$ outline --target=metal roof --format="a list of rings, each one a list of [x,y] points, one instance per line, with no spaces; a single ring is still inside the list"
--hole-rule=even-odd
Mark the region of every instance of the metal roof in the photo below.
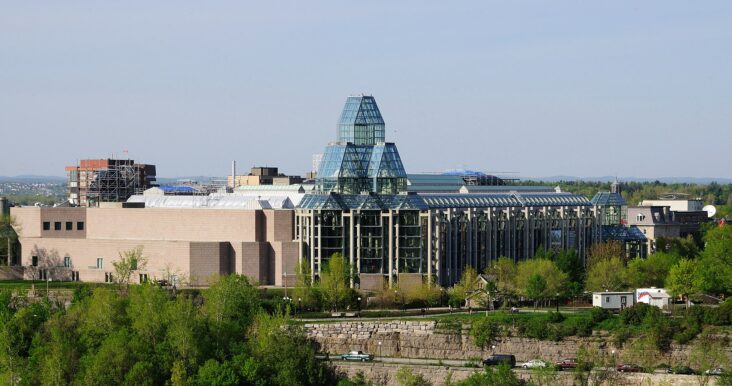
[[[338,209],[342,210],[351,209],[434,209],[467,208],[510,207],[580,206],[590,206],[590,202],[584,196],[567,193],[549,193],[521,194],[513,193],[469,194],[408,194],[388,195],[366,194],[359,195],[323,194],[306,194],[297,207],[307,209]]]
[[[619,193],[607,192],[598,192],[590,201],[593,205],[604,206],[622,206],[626,205],[625,201]]]
[[[630,241],[646,241],[647,239],[643,232],[635,226],[626,227],[621,225],[603,225],[602,228],[602,239],[605,240]]]

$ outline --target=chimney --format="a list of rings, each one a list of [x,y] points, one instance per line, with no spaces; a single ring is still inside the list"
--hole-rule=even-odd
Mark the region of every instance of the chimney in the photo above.
[[[231,168],[232,182],[232,189],[235,189],[236,187],[236,161],[234,160],[232,160]]]

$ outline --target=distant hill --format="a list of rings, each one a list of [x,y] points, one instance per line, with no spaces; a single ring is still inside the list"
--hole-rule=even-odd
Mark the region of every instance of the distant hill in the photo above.
[[[712,182],[716,182],[720,184],[732,184],[732,179],[728,178],[706,177],[661,177],[657,178],[643,177],[626,177],[618,176],[617,179],[622,182],[649,182],[658,181],[664,183],[678,183],[701,184],[708,184]],[[615,180],[615,176],[581,177],[573,176],[550,176],[546,177],[522,177],[521,180],[528,181],[543,181],[548,182],[571,181],[586,181],[607,182],[611,182]]]
[[[26,175],[20,175],[16,176],[0,176],[0,182],[12,182],[35,183],[41,182],[44,183],[62,183],[66,181],[66,177],[54,176],[27,175]]]

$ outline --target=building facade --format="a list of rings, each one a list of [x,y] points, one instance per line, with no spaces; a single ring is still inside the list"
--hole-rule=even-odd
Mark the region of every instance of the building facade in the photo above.
[[[140,194],[145,190],[155,185],[156,177],[156,170],[155,165],[137,164],[132,160],[110,159],[84,159],[78,165],[65,167],[69,193],[68,200],[71,205],[88,207],[97,206],[102,202],[121,202],[125,201],[134,194]]]
[[[21,246],[21,260],[26,278],[81,281],[94,282],[114,282],[114,263],[127,251],[140,247],[148,261],[146,267],[139,269],[132,278],[133,282],[162,279],[181,285],[206,285],[212,276],[234,273],[245,274],[261,285],[282,285],[286,282],[294,283],[294,269],[297,258],[297,243],[293,242],[293,209],[267,209],[261,200],[228,199],[198,207],[190,205],[159,207],[127,207],[107,205],[95,208],[73,207],[69,208],[13,207],[10,212],[17,222],[16,228]],[[233,201],[239,201],[238,206],[232,206]],[[184,195],[172,197],[186,199]]]
[[[385,123],[372,96],[350,96],[347,100],[338,124],[338,140],[326,147],[317,175],[315,190],[305,195],[295,211],[295,238],[299,245],[299,260],[308,260],[313,275],[317,277],[332,255],[339,252],[349,261],[358,277],[355,284],[365,289],[379,289],[386,285],[393,286],[398,282],[431,279],[442,285],[450,285],[458,281],[465,267],[470,266],[482,271],[503,255],[518,261],[533,257],[539,249],[574,249],[583,260],[590,245],[600,239],[596,208],[583,196],[549,190],[521,192],[504,185],[482,193],[448,193],[420,192],[415,184],[411,190],[407,186],[408,178],[395,144],[384,141]]]

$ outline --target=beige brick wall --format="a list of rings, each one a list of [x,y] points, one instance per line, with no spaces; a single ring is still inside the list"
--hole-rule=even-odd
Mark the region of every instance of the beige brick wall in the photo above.
[[[274,285],[281,286],[285,283],[285,273],[287,273],[286,282],[288,287],[296,284],[296,268],[298,260],[298,242],[292,241],[284,242],[282,241],[270,242],[271,247],[270,254],[271,252],[270,261],[275,263],[272,265],[271,274],[274,280]]]
[[[147,273],[149,279],[164,278],[170,273],[176,273],[181,277],[190,275],[190,243],[185,241],[148,241],[114,240],[64,239],[53,239],[21,238],[23,265],[30,265],[32,255],[40,256],[40,266],[46,260],[54,261],[53,266],[63,265],[63,258],[68,255],[71,259],[71,268],[53,268],[52,276],[62,276],[62,272],[79,271],[81,281],[87,281],[104,282],[105,272],[114,272],[113,262],[119,259],[119,253],[142,245],[144,254],[148,259],[147,268],[132,276],[133,283],[138,281],[138,273]],[[97,258],[103,258],[103,269],[97,269],[96,265]]]
[[[41,217],[41,208],[35,207],[10,207],[10,215],[15,218],[17,224],[15,228],[16,232],[22,237],[41,237],[42,224]]]
[[[247,210],[200,209],[144,208],[138,209],[128,208],[89,208],[87,212],[87,237],[91,239],[161,240],[216,241],[259,241],[262,226],[261,221],[261,211]]]
[[[223,242],[191,242],[189,247],[190,249],[190,280],[193,285],[205,285],[212,276],[217,275],[226,275],[230,273],[229,264],[230,255],[229,252],[229,243]]]
[[[263,212],[265,217],[266,225],[266,233],[263,240],[272,241],[284,241],[289,242],[294,240],[294,210],[264,210]]]
[[[242,242],[240,245],[240,254],[234,257],[241,262],[236,263],[242,267],[240,273],[255,279],[262,285],[267,285],[272,283],[269,274],[269,244],[265,242]]]

